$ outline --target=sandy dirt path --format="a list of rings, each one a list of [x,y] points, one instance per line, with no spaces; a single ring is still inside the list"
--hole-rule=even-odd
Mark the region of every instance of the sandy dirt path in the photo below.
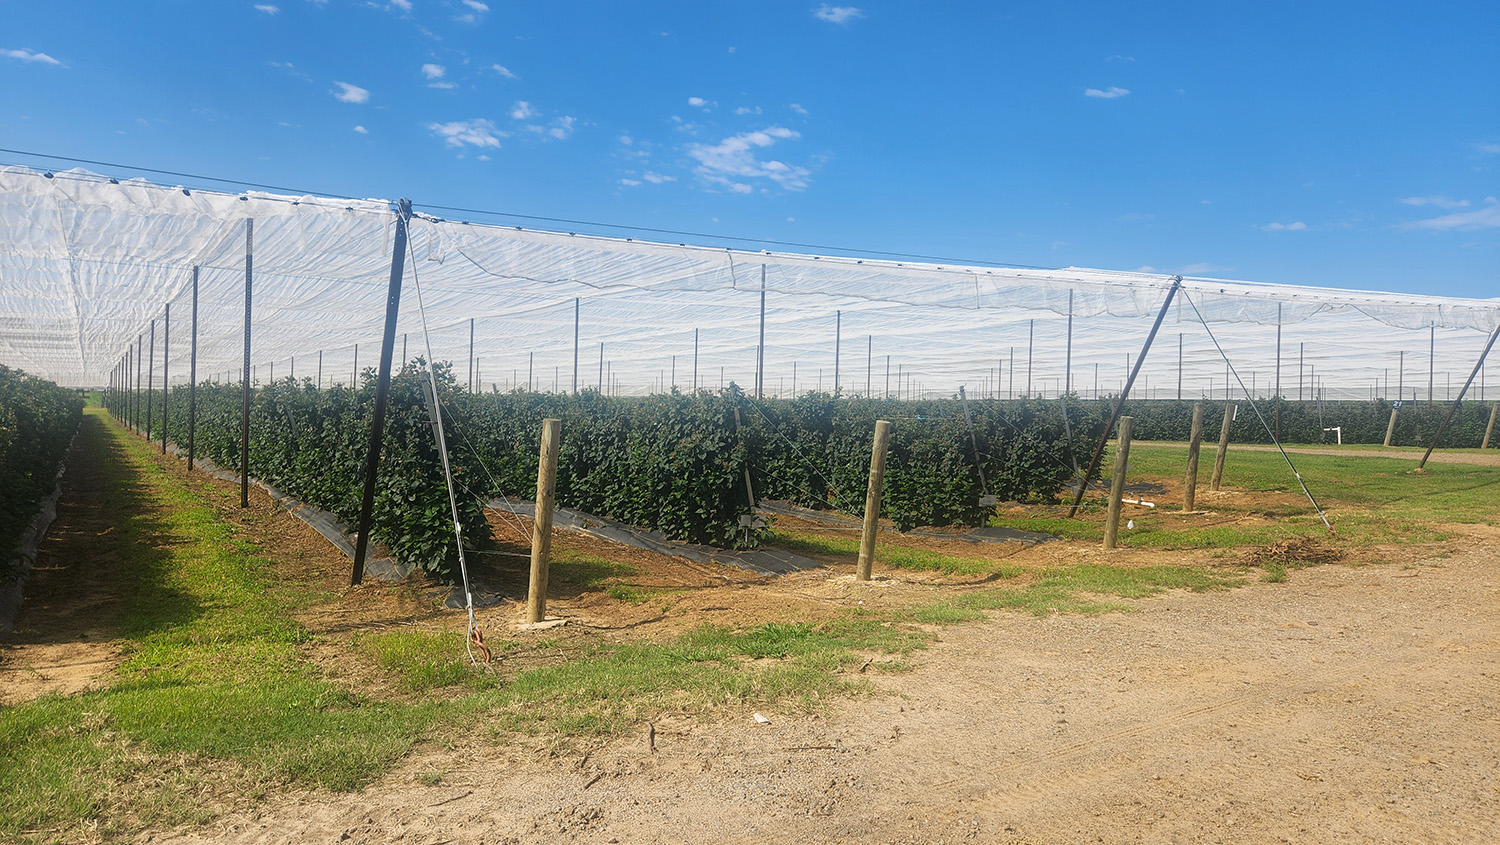
[[[1425,448],[1395,447],[1383,450],[1304,446],[1283,446],[1287,454],[1316,455],[1361,458],[1378,458],[1410,460],[1415,464],[1425,452]],[[1447,452],[1435,450],[1427,460],[1431,463],[1443,463],[1488,466],[1500,466],[1500,451],[1482,452]],[[1229,444],[1229,451],[1261,451],[1274,452],[1278,449],[1272,445],[1246,444]],[[1136,441],[1135,445],[1187,448],[1187,443],[1160,441]],[[1203,448],[1206,453],[1211,455],[1215,444],[1205,441]]]
[[[180,838],[147,835],[141,841],[264,843],[349,842],[475,843],[862,842],[897,843],[1010,842],[1374,842],[1483,843],[1500,841],[1500,569],[1495,536],[1483,536],[1447,556],[1411,565],[1329,566],[1292,572],[1288,581],[1208,594],[1177,593],[1138,602],[1139,613],[1039,618],[1003,612],[982,623],[946,628],[911,673],[877,678],[878,695],[837,704],[819,718],[770,712],[769,726],[745,718],[705,723],[667,714],[657,721],[654,753],[641,735],[548,754],[538,747],[497,747],[483,739],[420,755],[361,794],[291,796]]]

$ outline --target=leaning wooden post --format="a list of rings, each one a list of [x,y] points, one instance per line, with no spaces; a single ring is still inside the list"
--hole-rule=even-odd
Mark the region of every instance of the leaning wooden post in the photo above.
[[[1133,422],[1133,417],[1123,415],[1119,420],[1119,432],[1116,459],[1109,497],[1103,547],[1107,549],[1114,549],[1116,545],[1120,513],[1127,469]]]
[[[1485,434],[1482,442],[1481,449],[1488,449],[1495,426],[1497,416],[1497,412],[1500,412],[1500,403],[1492,405],[1491,412]]]
[[[1417,469],[1422,470],[1449,424],[1460,409],[1463,399],[1474,380],[1479,375],[1485,359],[1500,336],[1500,325],[1490,335],[1484,349],[1469,376],[1449,410],[1418,465]],[[1429,403],[1433,400],[1429,396]]]
[[[360,512],[358,517],[356,546],[351,575],[351,585],[359,584],[362,579],[373,515],[373,509],[391,376],[395,331],[397,325],[411,212],[410,201],[404,198],[399,201],[396,215],[397,221],[387,295],[386,312],[377,376],[375,401],[372,411],[370,440],[368,446]]]
[[[1230,436],[1231,425],[1234,417],[1234,403],[1226,403],[1222,426],[1218,444],[1210,488],[1211,492],[1219,492]]]
[[[534,519],[526,623],[541,623],[545,616],[550,557],[551,534],[555,495],[556,473],[560,433],[560,419],[543,419]]]
[[[1388,448],[1392,445],[1394,430],[1397,419],[1398,412],[1398,408],[1393,405],[1390,416],[1387,430],[1384,440],[1383,445]]]
[[[860,581],[869,581],[875,554],[875,545],[881,500],[881,493],[886,454],[890,437],[890,422],[882,420],[877,420],[875,429],[865,508],[856,579]]]
[[[1190,438],[1187,469],[1185,479],[1184,503],[1183,508],[1185,512],[1191,512],[1195,510],[1195,501],[1200,449],[1201,445],[1204,411],[1201,403],[1195,403],[1192,420]]]

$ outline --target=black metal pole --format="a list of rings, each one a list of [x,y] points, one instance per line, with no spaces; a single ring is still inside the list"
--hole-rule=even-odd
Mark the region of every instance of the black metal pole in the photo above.
[[[1067,325],[1067,335],[1066,344],[1064,394],[1071,393],[1071,352],[1073,329],[1074,301],[1074,291],[1070,290],[1069,295],[1069,307]]]
[[[867,336],[867,381],[866,398],[872,398],[873,370],[873,334]]]
[[[1178,365],[1177,390],[1177,400],[1181,402],[1182,396],[1183,368],[1183,334],[1179,332]]]
[[[1034,325],[1035,321],[1034,318],[1029,321],[1028,342],[1028,356],[1026,390],[1026,398],[1030,398],[1032,394],[1032,385],[1034,350]]]
[[[605,384],[604,380],[605,362],[604,342],[600,341],[599,366],[599,391],[602,396],[604,393]],[[675,366],[675,355],[674,357],[674,368]]]
[[[839,389],[841,337],[841,310],[837,310],[836,315],[835,363],[834,372],[833,387],[833,391],[836,395]]]
[[[694,335],[693,375],[693,389],[695,393],[698,388],[698,372],[699,350],[699,329],[695,328]]]
[[[1110,418],[1103,432],[1087,469],[1078,483],[1074,498],[1067,515],[1070,519],[1075,515],[1085,493],[1088,479],[1098,470],[1107,441],[1119,418],[1124,403],[1173,300],[1181,285],[1181,276],[1175,276],[1173,283],[1129,375],[1120,395],[1115,404]]]
[[[167,450],[168,401],[169,397],[169,350],[170,328],[170,303],[166,303],[163,322],[163,396],[161,428],[161,446],[162,454],[165,455]]]
[[[149,442],[152,438],[152,428],[154,413],[154,342],[156,322],[153,318],[150,324],[149,339],[147,349],[147,366],[145,387],[146,405],[145,436]]]
[[[1428,405],[1433,404],[1434,400],[1435,372],[1435,323],[1430,326],[1429,378],[1429,388]]]
[[[359,584],[362,579],[372,517],[375,492],[390,381],[391,367],[407,244],[407,228],[411,213],[410,200],[401,199],[398,206],[396,229],[386,307],[386,318],[381,349],[375,403],[373,411],[370,444],[368,450],[361,507],[358,523],[356,546],[350,585]]]
[[[1276,357],[1275,390],[1276,395],[1274,413],[1274,437],[1278,442],[1281,437],[1280,431],[1281,397],[1280,383],[1281,373],[1282,329],[1282,304],[1278,302],[1278,310],[1276,344]]]
[[[579,336],[581,301],[581,297],[575,297],[575,321],[574,344],[572,392],[575,396],[578,391],[579,359]]]
[[[468,388],[471,393],[475,391],[475,368],[474,345],[475,319],[471,317],[469,329],[469,359],[468,382]],[[575,327],[575,338],[576,336],[576,325]]]
[[[759,336],[757,348],[756,373],[756,400],[763,399],[764,365],[765,323],[766,289],[766,267],[762,263],[761,270],[761,285],[759,305]]]
[[[189,410],[188,439],[188,469],[192,470],[194,466],[195,448],[196,400],[196,382],[198,319],[199,267],[193,267],[190,367]]]
[[[240,457],[241,508],[248,508],[249,434],[249,415],[251,391],[251,319],[253,260],[253,220],[246,219],[245,281],[245,299],[243,335],[242,412],[241,424]]]
[[[1500,334],[1500,325],[1490,335],[1484,349],[1459,394],[1432,440],[1417,468],[1422,470],[1445,430],[1460,407],[1464,396],[1483,366],[1484,362]]]

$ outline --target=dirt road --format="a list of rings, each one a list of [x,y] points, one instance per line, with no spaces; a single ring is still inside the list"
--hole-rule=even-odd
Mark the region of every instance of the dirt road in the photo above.
[[[1256,583],[1229,592],[1170,595],[1139,601],[1139,613],[1039,618],[1001,612],[985,623],[942,629],[941,642],[919,656],[915,671],[878,679],[879,694],[813,717],[767,713],[770,725],[746,718],[708,724],[666,714],[656,722],[654,753],[642,735],[548,754],[542,748],[493,747],[476,724],[474,742],[418,757],[362,794],[295,796],[172,842],[655,843],[680,842],[1378,842],[1479,843],[1500,841],[1500,579],[1494,528],[1443,558],[1405,564],[1297,570],[1286,583]]]

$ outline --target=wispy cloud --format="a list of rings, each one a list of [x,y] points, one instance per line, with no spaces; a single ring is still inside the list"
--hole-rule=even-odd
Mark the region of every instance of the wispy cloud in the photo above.
[[[1405,230],[1455,231],[1471,231],[1485,229],[1500,228],[1500,204],[1492,204],[1476,210],[1454,213],[1430,219],[1403,223],[1398,228]]]
[[[641,175],[643,179],[654,184],[660,184],[676,181],[676,177],[661,174],[651,171],[647,171]]]
[[[754,115],[758,115],[762,113],[761,107],[748,107],[742,106],[734,109],[734,114],[739,116]]]
[[[503,77],[511,79],[516,79],[518,76],[506,67],[497,63],[491,65],[490,69],[494,71]]]
[[[639,180],[627,178],[623,178],[618,181],[621,185],[629,187],[635,187],[644,184]]]
[[[1420,207],[1429,206],[1444,209],[1464,208],[1470,205],[1469,200],[1459,200],[1440,195],[1425,197],[1409,197],[1399,200],[1404,204]]]
[[[426,78],[430,80],[442,79],[445,75],[446,71],[445,67],[441,65],[430,63],[421,65],[421,71]]]
[[[569,116],[564,116],[557,119],[549,129],[548,127],[547,134],[552,138],[560,140],[565,139],[571,135],[574,130],[576,122],[576,118]]]
[[[1484,144],[1475,144],[1474,146],[1477,151],[1483,154],[1500,154],[1500,143],[1486,143]]]
[[[486,4],[477,0],[463,0],[463,5],[479,13],[487,13],[491,8]]]
[[[701,97],[693,96],[688,98],[687,102],[691,107],[700,108],[706,108],[710,106],[710,102]]]
[[[493,122],[485,119],[429,124],[428,128],[436,135],[443,138],[447,147],[459,148],[469,145],[480,148],[500,148],[500,138],[508,137],[508,133],[499,130]]]
[[[1217,272],[1226,272],[1232,269],[1231,267],[1216,265],[1206,262],[1198,262],[1181,267],[1178,272],[1187,275],[1199,275]]]
[[[793,103],[788,106],[793,111],[802,115],[808,115],[811,113],[805,108],[798,103]]]
[[[368,130],[362,125],[357,125],[353,127],[353,132],[360,134],[368,134]]]
[[[1084,96],[1091,98],[1113,99],[1127,96],[1131,93],[1128,89],[1112,86],[1105,89],[1087,88],[1084,92]]]
[[[410,0],[390,0],[390,5],[404,12],[408,12],[412,11],[412,5]]]
[[[821,20],[836,24],[845,24],[852,20],[864,17],[864,13],[861,9],[850,6],[835,6],[828,4],[823,4],[813,11],[814,16]]]
[[[333,92],[335,97],[342,102],[354,104],[363,104],[369,100],[369,91],[361,87],[336,80],[334,84],[339,87],[338,91]]]
[[[28,49],[0,49],[0,56],[3,56],[29,62],[59,66],[63,63],[45,53],[35,52]]]
[[[257,4],[253,6],[255,9],[268,15],[274,16],[280,12],[279,7],[269,4]]]
[[[1308,228],[1305,223],[1299,221],[1290,223],[1272,222],[1260,227],[1263,231],[1272,232],[1295,231],[1304,231]]]
[[[754,189],[749,180],[767,179],[790,191],[800,191],[807,187],[810,174],[808,169],[777,160],[757,158],[757,151],[771,147],[780,141],[800,139],[800,134],[793,130],[774,126],[763,130],[737,134],[713,145],[693,144],[685,148],[689,155],[699,163],[693,171],[706,182],[723,187],[735,193],[751,193]]]
[[[1133,63],[1137,60],[1132,56],[1116,54],[1106,57],[1105,61],[1110,62],[1120,62]]]
[[[516,120],[526,120],[538,114],[527,101],[516,101],[513,106],[509,116]]]
[[[281,62],[273,61],[269,63],[271,67],[277,68],[285,71],[293,76],[308,82],[313,82],[312,78],[299,70],[290,62]]]

